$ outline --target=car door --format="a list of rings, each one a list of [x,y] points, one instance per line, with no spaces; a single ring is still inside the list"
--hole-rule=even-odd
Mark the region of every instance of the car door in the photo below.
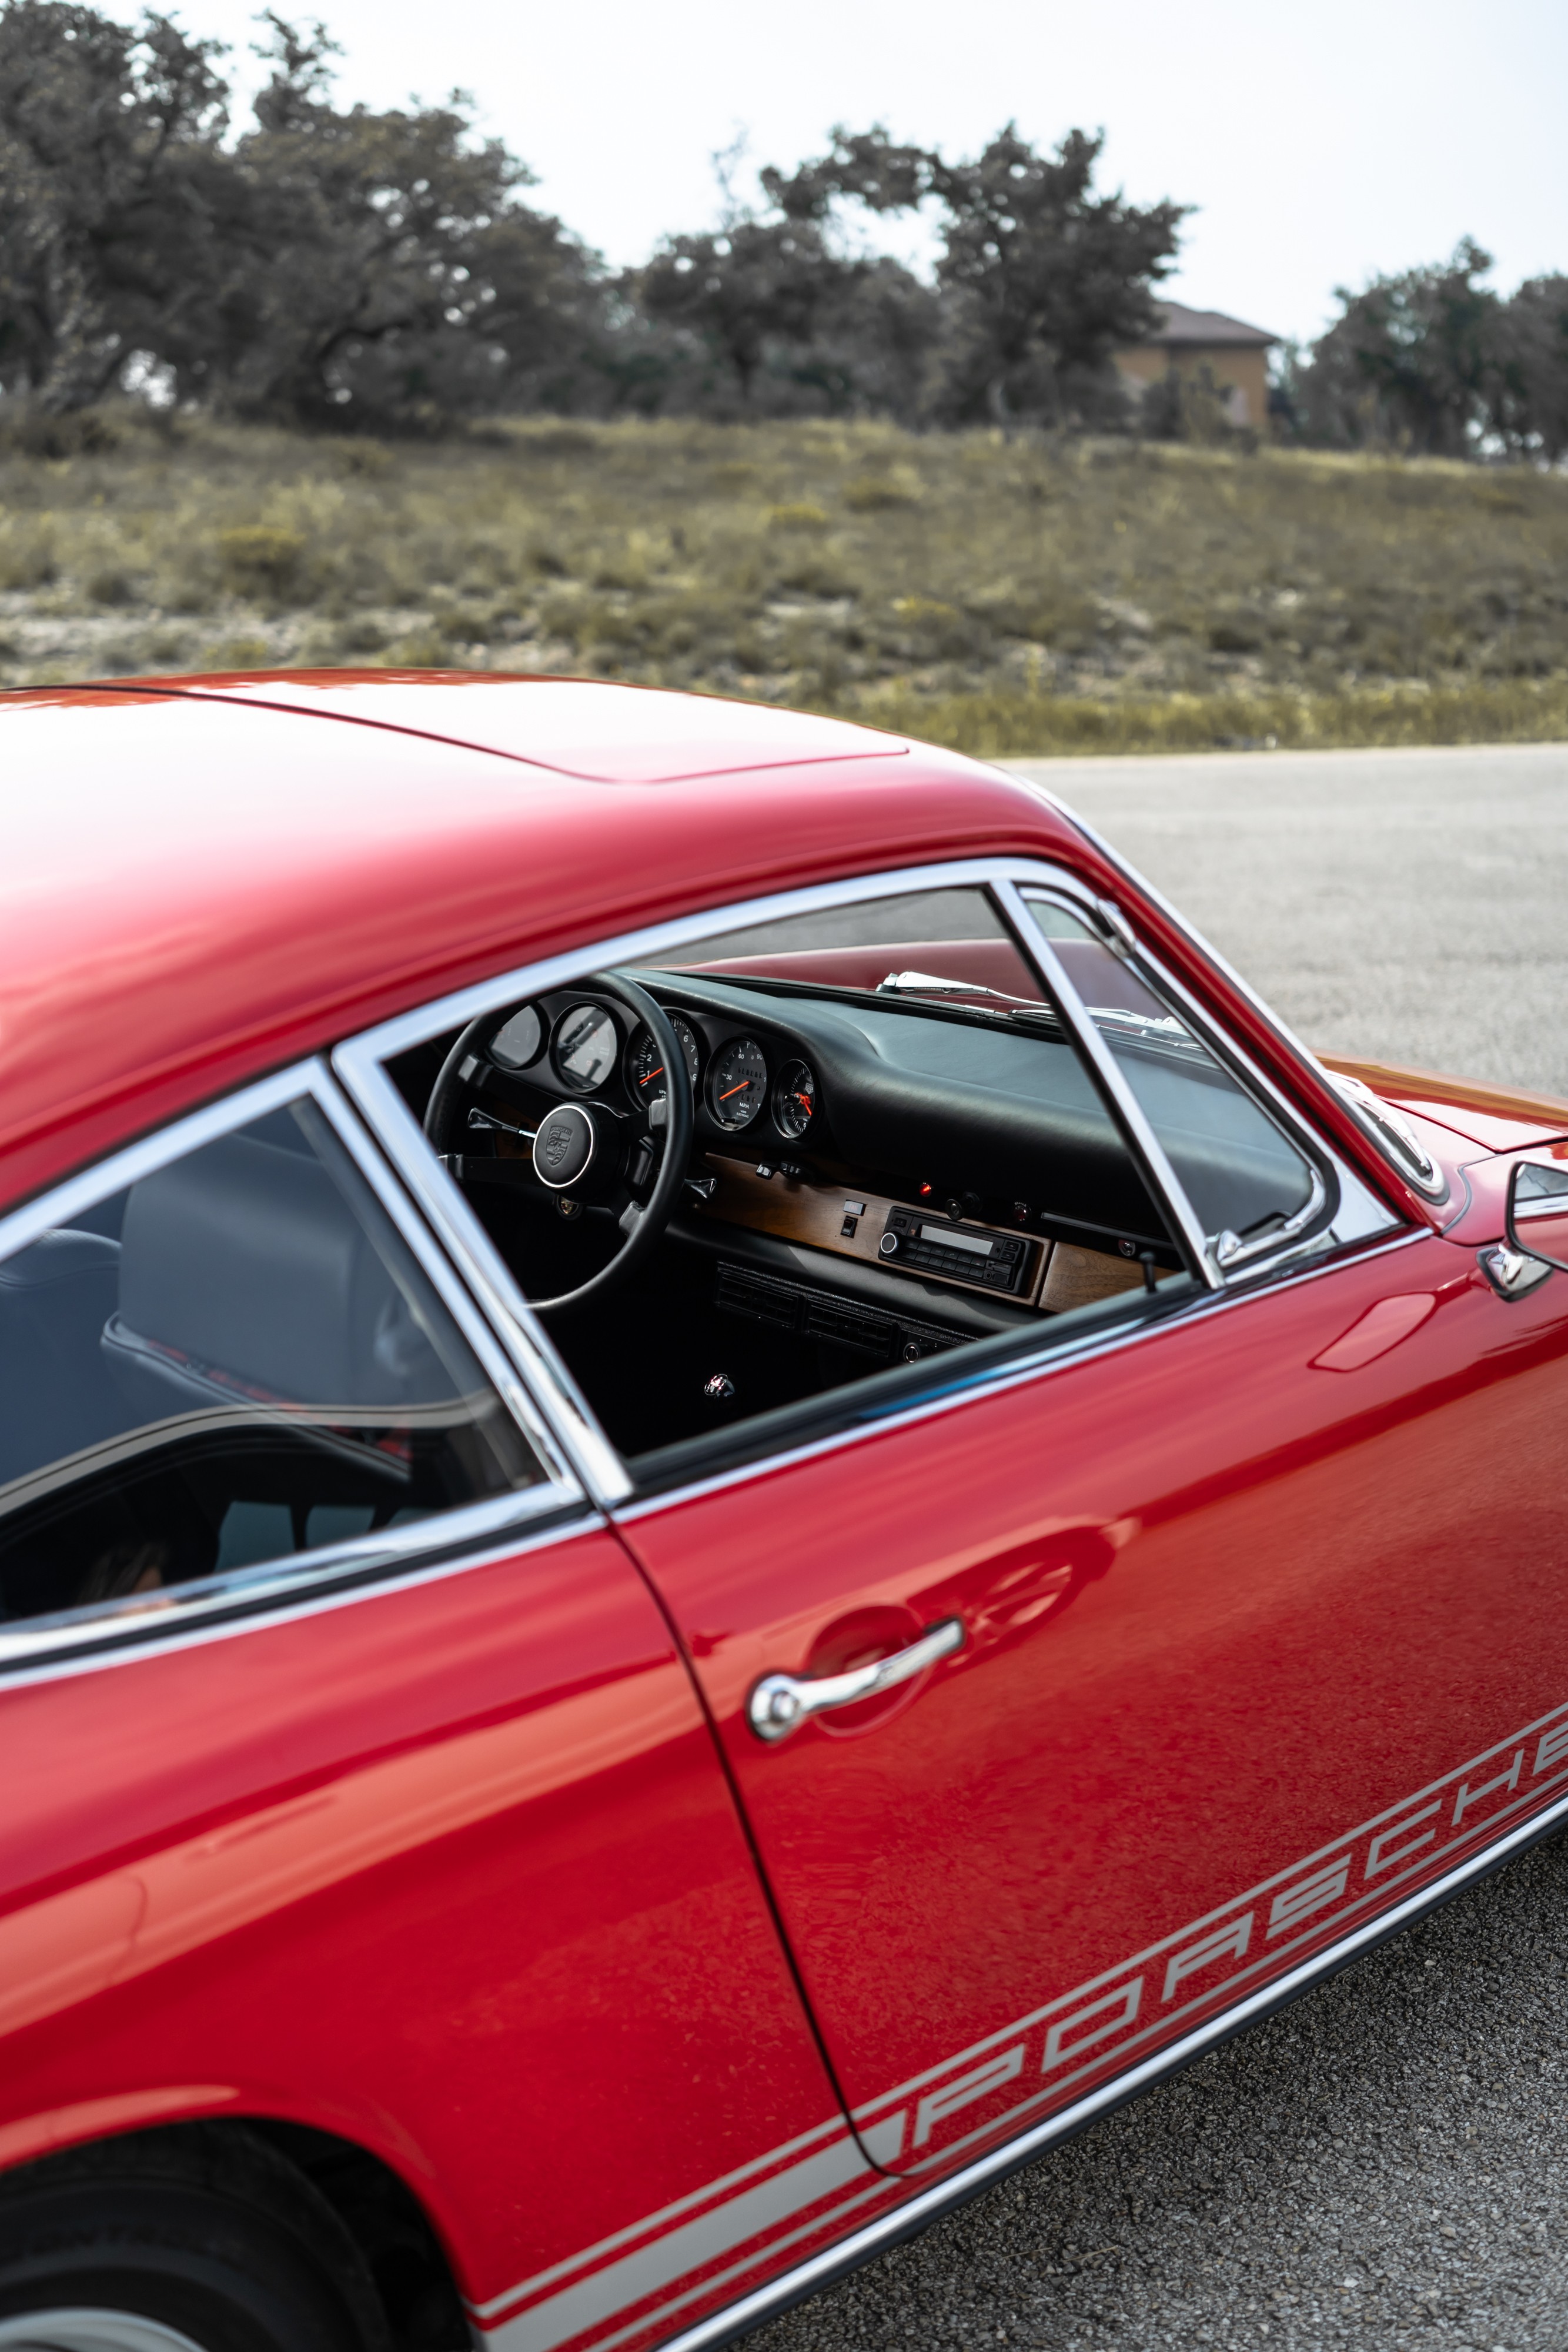
[[[660,1611],[452,1272],[422,1233],[324,1070],[308,1066],[156,1137],[0,1224],[0,2006],[8,2161],[77,2139],[214,2114],[279,2120],[379,2156],[423,2201],[451,2252],[474,2322],[507,2346],[548,2347],[615,2326],[645,2333],[729,2293],[883,2185],[847,2128],[789,1970],[693,1686]]]
[[[1144,1321],[1005,1369],[937,1381],[908,1407],[629,1505],[618,1523],[667,1606],[701,1684],[844,2099],[893,2170],[935,2174],[1128,2079],[1385,1918],[1556,1804],[1568,1788],[1568,1519],[1560,1436],[1568,1405],[1568,1279],[1510,1305],[1494,1295],[1468,1249],[1381,1213],[1327,1234],[1305,1258],[1202,1221],[1211,1287]],[[1095,1054],[1117,1037],[1145,1061],[1143,1104],[1190,1213],[1223,1132],[1246,1144],[1246,1103],[1222,1108],[1200,1135],[1171,1090],[1192,1029],[1158,1001],[1103,992],[1091,1022]],[[927,1661],[914,1677],[814,1715],[811,1699],[859,1664],[912,1654]],[[1062,917],[1051,978],[1060,1002],[1109,961],[1082,919]]]

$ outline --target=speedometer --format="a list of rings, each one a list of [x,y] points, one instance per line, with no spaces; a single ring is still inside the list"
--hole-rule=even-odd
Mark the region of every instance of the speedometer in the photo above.
[[[768,1067],[760,1047],[753,1039],[742,1038],[730,1041],[716,1055],[708,1079],[708,1107],[715,1120],[727,1129],[737,1130],[748,1125],[764,1105],[768,1089]]]
[[[633,1039],[627,1059],[627,1089],[633,1102],[642,1108],[664,1098],[667,1093],[667,1080],[663,1055],[647,1026],[640,1027]],[[683,1016],[674,1013],[668,1016],[683,1052],[692,1088],[695,1089],[699,1075],[701,1050],[694,1029]]]
[[[618,1034],[612,1015],[601,1005],[586,1003],[573,1005],[561,1017],[556,1031],[553,1048],[556,1070],[563,1082],[575,1091],[588,1093],[601,1086],[614,1070],[619,1050]]]

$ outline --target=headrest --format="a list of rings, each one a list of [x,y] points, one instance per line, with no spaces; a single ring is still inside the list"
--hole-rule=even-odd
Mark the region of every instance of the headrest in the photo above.
[[[410,1406],[450,1400],[455,1385],[362,1225],[319,1160],[241,1134],[225,1138],[138,1182],[130,1192],[122,1229],[119,1297],[120,1331],[275,1398],[303,1404]]]
[[[75,1229],[54,1229],[42,1234],[35,1243],[0,1264],[0,1292],[36,1295],[65,1283],[112,1279],[120,1255],[118,1244],[104,1236]]]

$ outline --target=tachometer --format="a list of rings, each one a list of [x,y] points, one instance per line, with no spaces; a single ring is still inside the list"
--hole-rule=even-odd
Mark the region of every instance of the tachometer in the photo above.
[[[566,1085],[580,1092],[590,1092],[604,1084],[615,1068],[619,1049],[619,1038],[613,1018],[601,1005],[583,1003],[570,1007],[560,1018],[554,1039],[554,1056],[557,1072]]]
[[[768,1088],[768,1068],[761,1048],[753,1039],[742,1038],[730,1041],[716,1054],[710,1071],[708,1084],[708,1106],[714,1118],[725,1129],[736,1131],[747,1126],[765,1104]]]
[[[804,1136],[815,1113],[816,1081],[810,1068],[801,1061],[790,1061],[783,1066],[775,1083],[772,1098],[773,1118],[779,1132],[788,1141],[797,1141]]]
[[[663,1055],[648,1028],[641,1026],[632,1040],[627,1062],[627,1089],[633,1102],[643,1108],[667,1096],[667,1082]],[[669,1017],[684,1055],[691,1084],[695,1091],[699,1077],[701,1051],[695,1031],[684,1017],[673,1013]]]

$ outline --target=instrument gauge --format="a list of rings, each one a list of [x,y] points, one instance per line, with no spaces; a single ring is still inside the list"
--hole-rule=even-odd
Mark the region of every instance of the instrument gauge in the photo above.
[[[488,1050],[492,1060],[507,1070],[521,1070],[537,1058],[543,1042],[543,1031],[538,1012],[533,1004],[527,1004],[511,1014],[491,1037]]]
[[[735,1132],[749,1125],[763,1107],[768,1095],[768,1073],[761,1047],[751,1038],[732,1039],[716,1053],[710,1070],[708,1083],[708,1108],[715,1120],[725,1129]]]
[[[779,1072],[773,1089],[772,1107],[774,1122],[780,1135],[789,1141],[799,1141],[805,1134],[815,1114],[816,1080],[809,1066],[799,1060],[786,1063]]]
[[[643,1108],[667,1097],[667,1082],[663,1055],[647,1026],[640,1026],[632,1043],[627,1060],[627,1089],[633,1103]],[[680,1044],[694,1095],[700,1073],[701,1049],[695,1030],[682,1015],[674,1013],[668,1016]]]
[[[619,1054],[619,1037],[612,1016],[601,1005],[585,1003],[571,1006],[561,1017],[555,1033],[553,1054],[558,1076],[573,1091],[586,1094],[602,1086],[615,1068]]]

